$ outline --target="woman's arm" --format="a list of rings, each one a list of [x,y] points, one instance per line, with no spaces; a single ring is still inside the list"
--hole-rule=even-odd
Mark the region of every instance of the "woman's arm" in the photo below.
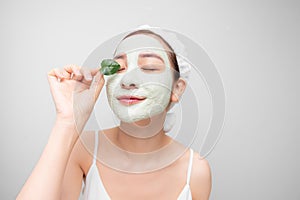
[[[72,124],[65,123],[61,120],[57,119],[51,133],[47,144],[41,156],[32,173],[26,182],[19,194],[17,199],[32,200],[39,200],[41,199],[46,200],[51,199],[55,200],[60,199],[63,179],[67,164],[74,145],[78,137],[78,132],[77,134],[76,127]]]
[[[62,69],[52,69],[48,74],[48,79],[53,99],[56,107],[57,117],[53,128],[49,137],[48,142],[41,156],[32,173],[21,190],[17,198],[19,200],[54,200],[61,199],[64,176],[71,153],[76,142],[85,124],[88,119],[96,101],[104,84],[104,79],[97,69],[88,70],[74,65],[66,66]],[[75,170],[74,175],[78,177],[80,176],[80,171]],[[71,168],[75,169],[78,166],[70,164]],[[70,187],[74,186],[72,182]]]

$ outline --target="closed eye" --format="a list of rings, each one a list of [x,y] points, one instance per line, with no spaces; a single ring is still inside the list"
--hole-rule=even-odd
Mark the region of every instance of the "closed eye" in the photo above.
[[[160,69],[152,68],[141,68],[142,70],[149,71],[158,71]]]
[[[146,65],[142,65],[140,66],[141,70],[148,72],[159,72],[163,70],[163,66],[160,64],[144,64]]]

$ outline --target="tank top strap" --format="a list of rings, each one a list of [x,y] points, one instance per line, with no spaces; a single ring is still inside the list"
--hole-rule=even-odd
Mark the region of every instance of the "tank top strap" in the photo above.
[[[97,156],[98,146],[98,132],[99,131],[95,130],[95,138],[94,145],[93,160],[93,164],[95,164],[97,160]]]
[[[190,149],[190,153],[189,164],[187,174],[187,183],[189,186],[191,174],[193,161],[193,151],[194,150]]]

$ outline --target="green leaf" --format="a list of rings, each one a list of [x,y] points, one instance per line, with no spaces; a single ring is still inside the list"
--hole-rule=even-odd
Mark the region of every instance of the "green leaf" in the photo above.
[[[111,75],[116,73],[120,68],[120,67],[119,63],[112,59],[104,59],[103,61],[102,59],[100,71],[103,75]]]

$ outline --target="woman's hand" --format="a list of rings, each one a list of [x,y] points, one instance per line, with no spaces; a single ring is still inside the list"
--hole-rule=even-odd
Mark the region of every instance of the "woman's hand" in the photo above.
[[[79,66],[73,65],[67,65],[61,69],[55,68],[51,70],[48,74],[48,79],[52,95],[55,105],[56,109],[57,119],[62,123],[72,124],[75,125],[79,133],[81,132],[93,109],[95,103],[104,84],[104,80],[103,76],[99,71],[99,69],[87,69]]]

